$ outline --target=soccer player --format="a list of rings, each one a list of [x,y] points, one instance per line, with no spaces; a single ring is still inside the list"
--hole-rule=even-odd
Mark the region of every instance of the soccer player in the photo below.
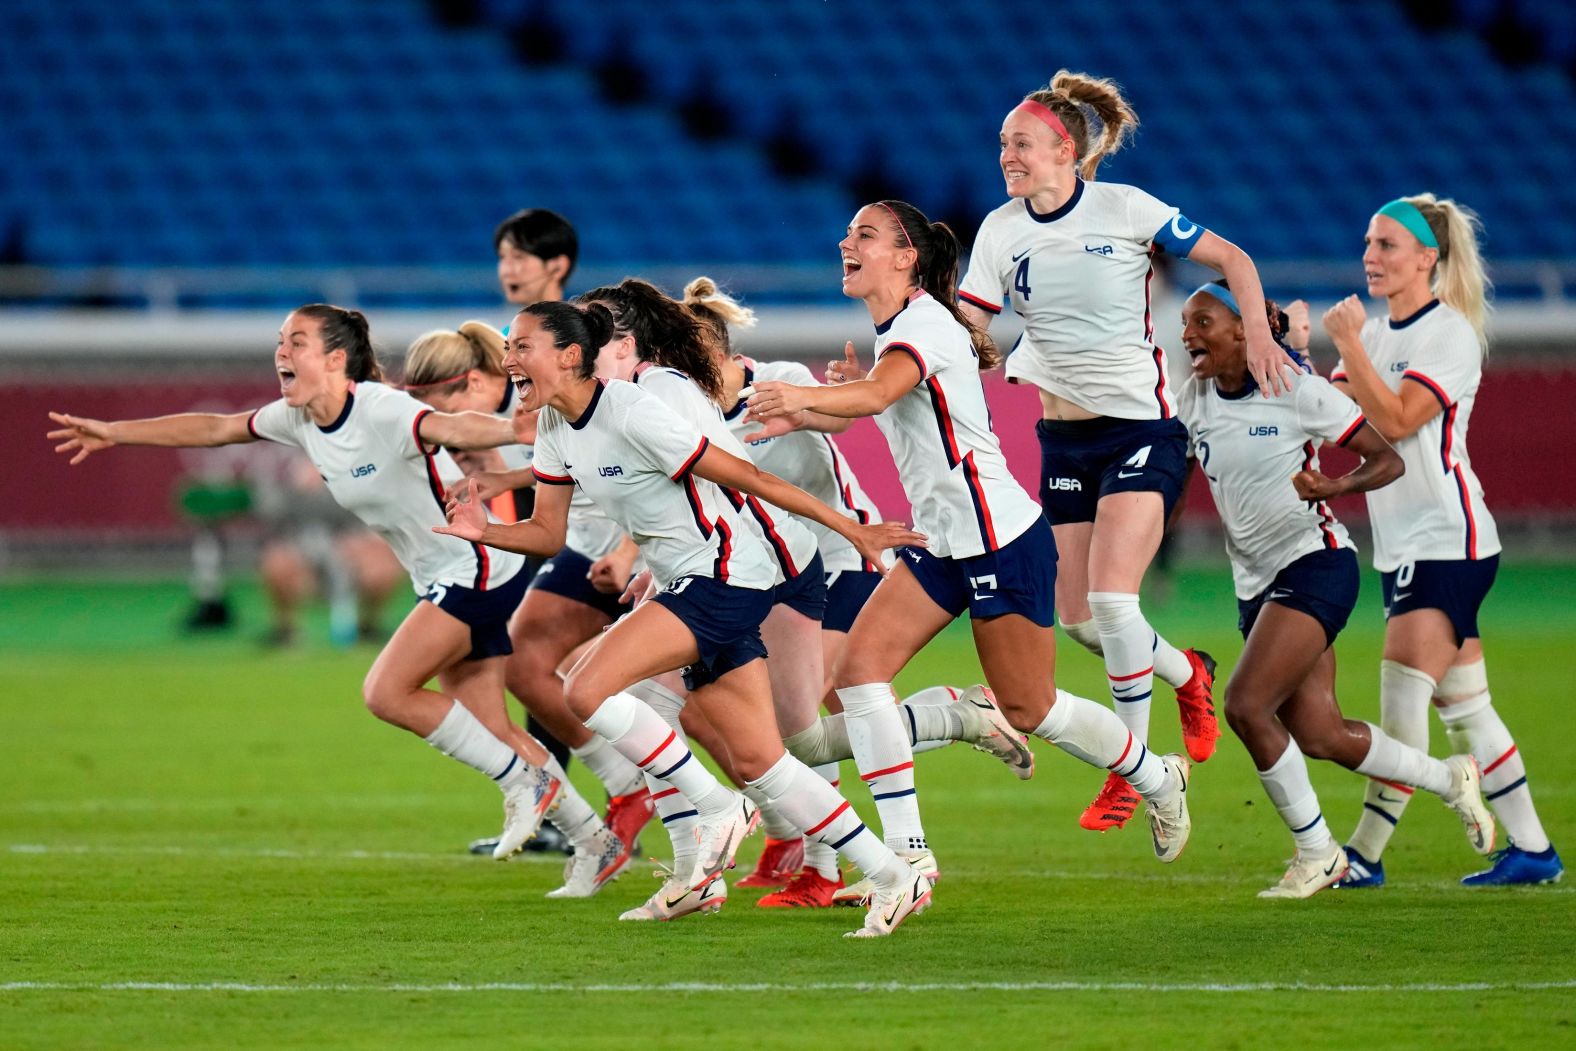
[[[1190,826],[1186,803],[1187,760],[1152,754],[1108,709],[1055,688],[1054,604],[1057,544],[1037,505],[1009,474],[991,424],[979,371],[999,363],[995,345],[961,316],[955,300],[959,245],[952,231],[905,202],[888,200],[860,208],[841,243],[844,295],[864,301],[876,328],[876,362],[866,376],[849,347],[828,369],[828,387],[759,380],[749,401],[751,415],[767,420],[808,410],[843,417],[874,416],[891,448],[918,527],[929,534],[928,548],[908,547],[855,619],[834,674],[856,760],[879,805],[885,834],[925,868],[936,866],[920,827],[909,738],[901,727],[891,688],[892,677],[934,636],[967,609],[985,675],[1012,727],[1042,737],[1087,762],[1120,773],[1147,802],[1155,850],[1162,861],[1172,862],[1185,846]]]
[[[1293,836],[1296,854],[1280,883],[1260,893],[1264,898],[1305,898],[1337,882],[1347,870],[1346,852],[1332,839],[1308,776],[1304,755],[1327,759],[1372,777],[1437,793],[1461,816],[1471,845],[1481,854],[1493,848],[1494,822],[1481,796],[1478,768],[1470,756],[1459,755],[1442,762],[1364,722],[1344,718],[1336,701],[1334,641],[1356,603],[1359,578],[1355,547],[1324,501],[1340,494],[1374,491],[1402,476],[1402,459],[1364,419],[1360,409],[1307,368],[1290,376],[1289,394],[1272,400],[1259,398],[1247,373],[1245,327],[1237,301],[1225,283],[1201,286],[1184,304],[1182,341],[1192,360],[1192,375],[1179,392],[1178,414],[1189,430],[1191,458],[1202,468],[1225,527],[1245,646],[1226,690],[1225,716],[1251,756],[1265,790]],[[1358,468],[1335,480],[1321,473],[1317,449],[1326,440],[1349,448],[1363,459]],[[1273,304],[1262,304],[1277,339],[1284,334],[1285,316]]]
[[[705,771],[659,714],[624,691],[634,683],[683,666],[691,700],[722,734],[750,795],[780,809],[804,832],[830,842],[875,881],[878,888],[858,937],[882,936],[930,904],[930,881],[869,833],[832,787],[785,751],[777,734],[759,628],[775,601],[776,558],[744,523],[744,515],[721,491],[725,486],[835,528],[873,560],[892,544],[922,542],[923,538],[902,526],[856,524],[793,487],[714,446],[699,430],[637,384],[596,379],[596,352],[614,340],[614,320],[600,302],[583,308],[553,303],[534,303],[515,317],[506,362],[527,409],[541,409],[534,465],[541,486],[532,520],[512,525],[492,525],[476,502],[450,501],[451,533],[493,546],[546,556],[562,545],[567,517],[567,484],[579,484],[640,546],[659,591],[607,631],[572,671],[565,685],[571,708],[632,761],[671,784],[699,813],[697,862],[670,880],[674,895],[705,894],[731,862],[740,840],[754,826],[755,806]]]
[[[513,442],[511,425],[487,414],[437,412],[383,382],[363,314],[322,303],[298,308],[284,319],[274,357],[282,398],[255,411],[227,415],[187,413],[151,419],[106,422],[52,413],[59,453],[74,453],[71,464],[115,445],[203,447],[267,440],[300,447],[321,473],[334,498],[390,543],[421,598],[375,660],[363,684],[364,701],[375,716],[421,736],[440,751],[490,777],[505,793],[505,824],[495,856],[505,857],[519,850],[546,818],[557,824],[601,885],[627,866],[629,853],[567,781],[555,759],[507,717],[503,691],[504,661],[511,649],[506,626],[525,589],[524,559],[431,532],[443,520],[444,478],[460,474],[443,448],[481,449]],[[568,883],[549,896],[574,896]],[[440,690],[425,688],[436,677]]]
[[[1380,690],[1381,726],[1401,742],[1427,748],[1427,707],[1432,699],[1455,751],[1471,753],[1481,766],[1484,791],[1507,835],[1508,845],[1494,856],[1491,868],[1462,879],[1469,886],[1552,883],[1564,870],[1534,808],[1522,755],[1491,701],[1477,617],[1497,571],[1501,543],[1467,453],[1467,431],[1486,353],[1487,282],[1479,253],[1477,216],[1460,204],[1425,193],[1390,201],[1368,223],[1363,261],[1369,296],[1385,299],[1389,318],[1369,320],[1356,295],[1333,306],[1322,319],[1342,358],[1331,379],[1358,403],[1371,425],[1394,444],[1407,466],[1401,481],[1366,496],[1387,618]],[[1342,887],[1372,887],[1384,884],[1382,853],[1411,796],[1405,788],[1374,780],[1368,786],[1362,816],[1346,847],[1352,869]]]
[[[1209,758],[1219,734],[1212,698],[1214,661],[1205,653],[1176,649],[1150,626],[1140,608],[1138,593],[1185,475],[1186,432],[1176,418],[1162,351],[1154,345],[1149,305],[1150,257],[1161,249],[1217,269],[1251,302],[1262,297],[1254,263],[1243,251],[1136,187],[1094,182],[1098,167],[1135,129],[1138,118],[1114,82],[1064,70],[1007,114],[1000,132],[1000,164],[1010,201],[984,217],[959,294],[965,318],[985,329],[1007,296],[1027,327],[1005,364],[1008,380],[1038,386],[1042,405],[1040,501],[1061,553],[1055,605],[1067,635],[1104,659],[1114,709],[1139,741],[1146,741],[1154,676],[1176,688],[1185,746],[1195,762]],[[1083,827],[1099,831],[1124,826],[1140,800],[1114,772],[1079,820]],[[1280,389],[1274,363],[1286,360],[1260,317],[1246,320],[1249,370],[1265,393]],[[1095,139],[1087,112],[1098,118],[1101,134]]]

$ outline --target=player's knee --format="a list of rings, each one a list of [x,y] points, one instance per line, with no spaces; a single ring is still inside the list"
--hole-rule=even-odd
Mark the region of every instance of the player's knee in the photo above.
[[[1240,685],[1234,677],[1227,686],[1224,711],[1228,725],[1240,739],[1246,739],[1265,724],[1272,717],[1264,711],[1264,707],[1251,689]]]
[[[565,680],[563,688],[565,703],[573,714],[582,721],[590,717],[597,709],[609,693],[597,684],[594,674],[578,669],[571,672]]]
[[[389,676],[375,665],[367,674],[363,682],[362,690],[364,702],[367,708],[373,715],[386,722],[397,722],[396,716],[401,707],[401,703],[408,691],[395,685]]]

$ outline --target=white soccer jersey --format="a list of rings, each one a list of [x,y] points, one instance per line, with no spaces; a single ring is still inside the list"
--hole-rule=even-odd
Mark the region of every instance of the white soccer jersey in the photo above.
[[[326,428],[314,424],[304,408],[290,408],[282,398],[256,411],[248,421],[248,430],[256,437],[302,448],[319,471],[335,500],[388,542],[410,578],[417,594],[427,594],[436,585],[455,585],[484,590],[510,579],[524,565],[524,557],[430,531],[445,522],[443,478],[460,478],[460,471],[446,451],[422,444],[417,432],[421,419],[434,411],[404,392],[379,383],[365,382],[353,386],[340,417]]]
[[[856,522],[867,523],[881,520],[878,509],[862,489],[852,469],[828,434],[805,430],[746,444],[750,455],[761,469],[782,477]],[[816,522],[805,520],[804,524],[817,539],[826,573],[875,569],[844,536]],[[746,387],[757,381],[781,381],[804,386],[820,385],[808,368],[797,362],[757,362],[742,358]],[[745,422],[747,406],[741,399],[724,417],[734,435],[739,438],[760,429],[759,422]]]
[[[700,430],[649,393],[629,382],[598,383],[590,404],[579,419],[571,421],[549,406],[540,414],[533,469],[540,484],[578,484],[638,545],[660,588],[685,576],[711,577],[741,587],[765,591],[778,582],[777,564],[716,484],[692,476],[691,469],[710,444]]]
[[[1025,321],[1024,333],[1005,361],[1008,380],[1031,383],[1098,415],[1135,420],[1165,419],[1175,414],[1162,351],[1154,345],[1150,303],[1151,255],[1162,249],[1185,258],[1205,231],[1151,195],[1132,186],[1079,180],[1068,203],[1048,214],[1035,213],[1026,199],[1013,199],[988,214],[979,227],[966,276],[958,289],[960,300],[995,315],[1001,312],[1004,295]]]
[[[1320,376],[1299,372],[1288,395],[1265,400],[1251,381],[1237,394],[1222,394],[1212,380],[1192,378],[1180,387],[1178,414],[1189,430],[1190,454],[1198,459],[1226,529],[1226,548],[1231,562],[1236,596],[1246,601],[1264,592],[1279,571],[1303,556],[1322,549],[1355,548],[1345,530],[1323,501],[1311,502],[1298,498],[1291,479],[1299,470],[1319,470],[1318,448],[1325,440],[1345,445],[1365,422],[1358,407]]]
[[[921,371],[922,381],[874,419],[887,438],[914,517],[914,528],[928,536],[928,549],[938,557],[969,558],[1004,547],[1028,529],[1042,511],[1010,474],[993,429],[978,369],[978,358],[966,329],[928,293],[916,293],[898,314],[876,328],[876,359],[895,352],[911,356]]]
[[[649,367],[636,374],[635,382],[690,422],[718,448],[742,459],[754,462],[754,458],[724,420],[721,410],[685,373],[670,368]],[[806,568],[817,552],[816,536],[794,515],[754,497],[723,487],[722,491],[737,510],[744,513],[749,526],[770,549],[777,561],[782,579],[795,577]]]
[[[1438,401],[1442,410],[1411,436],[1394,445],[1406,464],[1406,475],[1390,485],[1366,494],[1375,545],[1374,564],[1382,573],[1419,560],[1474,560],[1493,556],[1502,550],[1496,525],[1486,505],[1483,490],[1471,466],[1466,443],[1469,419],[1482,374],[1482,354],[1475,332],[1464,315],[1435,300],[1404,322],[1370,318],[1361,331],[1362,345],[1387,388],[1398,392],[1403,382],[1412,381],[1426,388]],[[1332,375],[1332,380],[1345,378],[1343,362]]]

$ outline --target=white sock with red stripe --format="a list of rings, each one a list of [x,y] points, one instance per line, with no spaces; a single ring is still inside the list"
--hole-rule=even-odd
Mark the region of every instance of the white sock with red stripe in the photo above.
[[[444,754],[486,775],[503,789],[508,789],[529,771],[537,769],[521,758],[506,744],[494,736],[460,701],[455,700],[442,721],[424,740]]]
[[[643,773],[644,784],[652,794],[655,810],[670,840],[673,850],[673,872],[687,872],[692,870],[699,851],[694,832],[700,818],[695,806],[669,783]],[[649,678],[632,686],[626,691],[656,712],[670,728],[678,732],[680,738],[687,741],[681,728],[681,714],[686,699]]]
[[[603,785],[611,796],[622,796],[638,790],[644,783],[642,771],[615,749],[601,735],[593,734],[585,745],[570,748],[573,756],[580,760]]]
[[[844,718],[852,753],[861,777],[869,786],[882,822],[884,842],[893,849],[910,850],[927,849],[915,788],[912,745],[893,695],[890,683],[872,683],[837,689],[837,694],[844,707]]]
[[[1146,742],[1150,715],[1154,666],[1154,640],[1158,637],[1141,615],[1138,594],[1091,591],[1087,597],[1099,633],[1110,691],[1116,713],[1122,722],[1140,742]]]
[[[1453,783],[1453,776],[1449,768],[1441,761],[1396,740],[1377,726],[1368,723],[1371,737],[1370,750],[1356,768],[1356,772],[1375,779],[1389,782],[1399,792],[1410,795],[1414,787],[1439,795],[1447,794]]]
[[[1285,750],[1270,768],[1257,772],[1263,787],[1290,831],[1299,850],[1311,852],[1329,846],[1332,838],[1310,780],[1305,757],[1294,739],[1289,741]]]
[[[1492,706],[1483,661],[1452,667],[1442,679],[1436,694],[1442,703],[1438,710],[1455,752],[1471,752],[1482,770],[1482,789],[1511,842],[1523,850],[1536,853],[1548,849],[1551,843],[1538,817],[1527,782],[1524,762],[1505,724]]]
[[[1428,748],[1427,711],[1436,687],[1435,681],[1423,672],[1390,660],[1382,660],[1380,674],[1380,725],[1388,736],[1425,754]],[[1370,862],[1379,861],[1412,795],[1411,789],[1387,781],[1370,779],[1365,792],[1364,809],[1357,826],[1347,844]]]
[[[836,850],[827,843],[812,837],[805,837],[804,868],[815,871],[825,879],[835,882],[840,874]],[[839,766],[835,763],[827,763],[811,767],[815,774],[827,782],[835,792],[840,789]]]
[[[1160,795],[1171,788],[1165,764],[1108,709],[1091,701],[1057,689],[1055,702],[1034,734],[1087,763],[1110,770],[1125,778],[1138,794],[1147,800]]]
[[[831,847],[879,884],[888,885],[907,877],[908,865],[866,828],[850,805],[829,783],[791,755],[786,754],[766,772],[746,786],[751,798],[775,807],[790,818],[809,839]]]
[[[589,728],[605,737],[618,751],[648,774],[672,785],[704,816],[724,812],[736,799],[732,791],[721,784],[692,754],[682,736],[651,708],[628,693],[618,693],[604,701],[585,723]]]

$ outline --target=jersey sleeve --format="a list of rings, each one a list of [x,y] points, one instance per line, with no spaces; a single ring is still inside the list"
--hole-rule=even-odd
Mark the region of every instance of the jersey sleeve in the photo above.
[[[402,390],[397,390],[378,384],[359,384],[354,395],[367,415],[368,423],[373,432],[390,436],[397,452],[406,459],[419,459],[424,453],[424,445],[419,436],[420,421],[435,411]]]
[[[1205,231],[1203,227],[1190,221],[1176,208],[1168,205],[1144,191],[1129,187],[1128,205],[1129,237],[1142,244],[1150,244],[1180,258],[1187,258]]]
[[[1346,445],[1365,423],[1365,418],[1356,403],[1334,388],[1330,382],[1316,375],[1303,375],[1296,380],[1295,404],[1299,425],[1304,433],[1340,445]]]
[[[1481,351],[1474,331],[1464,321],[1457,325],[1451,325],[1440,333],[1440,337],[1412,353],[1403,374],[1403,380],[1419,384],[1429,390],[1439,402],[1442,411],[1446,410],[1475,388],[1481,377]]]
[[[978,231],[970,257],[968,270],[958,289],[958,302],[970,305],[993,315],[1001,314],[1007,289],[1005,275],[1002,271],[999,246],[991,216],[987,216]]]
[[[685,476],[706,451],[710,443],[697,427],[654,396],[648,396],[623,407],[621,423],[630,444],[641,453],[649,465],[676,481]]]
[[[248,431],[257,439],[298,446],[301,444],[296,432],[295,426],[297,413],[281,398],[264,406],[253,413],[247,421]]]
[[[555,485],[575,485],[563,462],[563,457],[557,438],[558,427],[550,425],[545,414],[539,418],[538,431],[531,464],[532,473],[539,483]]]
[[[818,386],[822,385],[809,368],[802,363],[784,361],[771,363],[766,366],[757,368],[757,376],[762,379],[776,380],[802,386]]]

